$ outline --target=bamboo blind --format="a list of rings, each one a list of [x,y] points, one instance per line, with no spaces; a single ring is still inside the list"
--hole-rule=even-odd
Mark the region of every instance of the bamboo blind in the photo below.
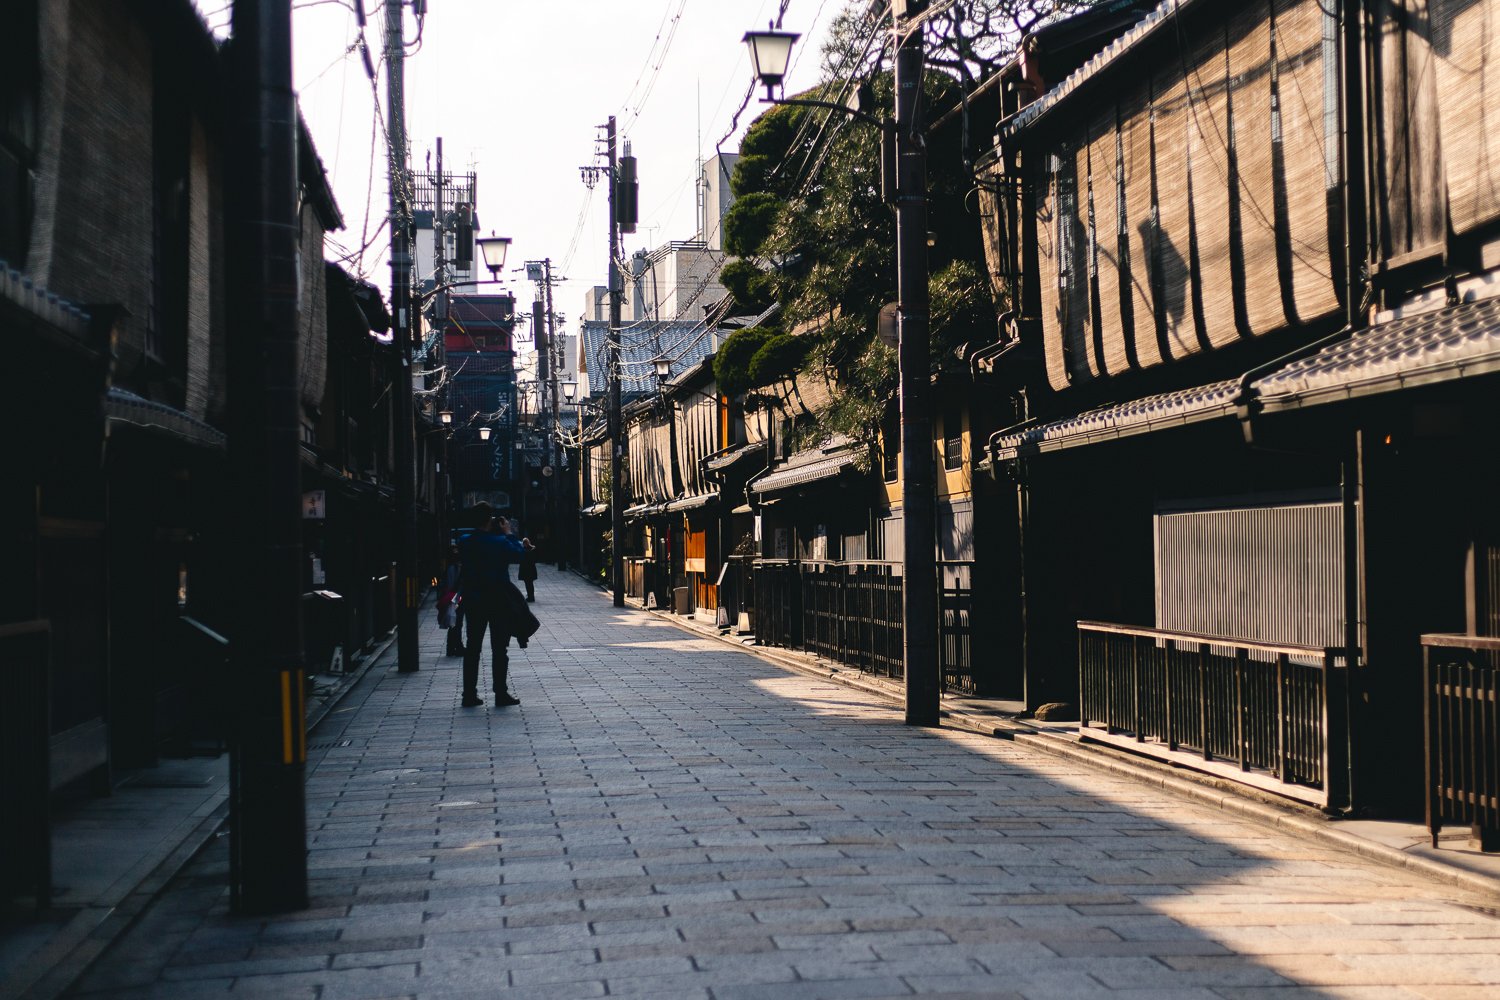
[[[1066,278],[1062,291],[1066,316],[1065,329],[1068,372],[1074,380],[1085,380],[1103,373],[1094,355],[1092,333],[1091,269],[1089,258],[1091,235],[1089,223],[1089,171],[1087,142],[1071,144],[1062,159],[1062,173],[1060,178],[1059,221],[1066,238],[1063,242],[1063,273]]]
[[[1154,83],[1153,122],[1154,161],[1158,226],[1153,267],[1153,285],[1157,298],[1157,313],[1169,358],[1178,359],[1196,353],[1200,347],[1193,321],[1190,258],[1192,238],[1188,151],[1189,112],[1186,83],[1181,62],[1173,59],[1156,75]]]
[[[1060,305],[1060,265],[1058,247],[1059,226],[1057,208],[1057,174],[1055,158],[1045,154],[1045,170],[1034,184],[1034,212],[1036,223],[1036,257],[1042,322],[1044,330],[1044,360],[1049,384],[1055,389],[1064,389],[1069,385],[1062,341],[1063,320]]]
[[[1154,249],[1154,203],[1152,181],[1152,144],[1150,114],[1151,96],[1149,83],[1122,98],[1118,111],[1121,135],[1126,217],[1124,224],[1128,260],[1124,264],[1129,293],[1125,301],[1131,324],[1125,334],[1127,345],[1133,345],[1135,365],[1148,368],[1163,361],[1155,315],[1151,279],[1152,256]]]
[[[1318,0],[1252,0],[1233,13],[1197,21],[1176,58],[1161,59],[1152,78],[1130,85],[1049,147],[1034,195],[1048,382],[1057,389],[1133,367],[1144,368],[1326,316],[1339,307],[1329,240],[1331,196],[1340,174],[1337,117],[1338,34]]]
[[[1289,248],[1289,272],[1282,281],[1290,284],[1297,322],[1308,323],[1338,309],[1328,238],[1328,191],[1336,182],[1337,162],[1331,162],[1330,149],[1336,149],[1337,123],[1325,129],[1325,121],[1332,97],[1327,88],[1337,84],[1337,73],[1325,74],[1325,31],[1331,25],[1320,0],[1275,0],[1272,11],[1276,48],[1276,91],[1279,99],[1283,172],[1280,182],[1286,205],[1286,231],[1283,244]]]
[[[1378,158],[1378,187],[1384,212],[1382,244],[1387,257],[1440,247],[1446,236],[1446,202],[1443,186],[1443,144],[1439,135],[1442,122],[1437,95],[1437,69],[1429,32],[1409,30],[1412,24],[1427,25],[1429,0],[1383,0],[1380,24],[1380,54],[1383,89],[1379,110],[1383,120]]]
[[[1271,92],[1271,40],[1269,0],[1255,0],[1230,18],[1228,26],[1228,70],[1230,77],[1233,135],[1236,170],[1236,204],[1239,235],[1239,279],[1236,293],[1241,299],[1242,322],[1254,337],[1281,328],[1286,322],[1281,296],[1272,292],[1279,287],[1276,248],[1276,213],[1273,182]]]
[[[1092,246],[1094,278],[1093,287],[1097,299],[1092,313],[1099,318],[1094,337],[1098,344],[1099,363],[1107,374],[1118,374],[1129,369],[1128,341],[1131,335],[1131,324],[1125,312],[1124,297],[1127,293],[1128,268],[1122,266],[1121,255],[1122,211],[1120,145],[1115,109],[1112,104],[1096,118],[1090,128],[1089,163],[1094,237]]]
[[[1230,214],[1231,157],[1227,65],[1224,22],[1216,19],[1208,23],[1186,53],[1189,107],[1188,136],[1196,281],[1200,338],[1217,348],[1230,344],[1241,337],[1236,321],[1232,234]]]
[[[1430,8],[1432,47],[1437,51],[1434,98],[1439,93],[1444,99],[1439,103],[1442,155],[1445,164],[1450,218],[1455,233],[1463,234],[1500,215],[1500,4],[1487,0],[1424,0]]]

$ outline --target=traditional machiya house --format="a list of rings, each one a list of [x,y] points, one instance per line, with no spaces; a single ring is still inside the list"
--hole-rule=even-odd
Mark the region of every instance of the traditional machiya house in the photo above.
[[[602,419],[595,419],[591,427],[586,415],[578,437],[575,468],[577,481],[579,566],[589,578],[601,579],[608,574],[609,564],[610,497],[612,489],[610,479],[610,445],[606,437]]]
[[[994,648],[984,641],[992,622],[976,621],[972,613],[977,590],[984,582],[981,571],[993,568],[977,562],[975,510],[976,486],[985,487],[987,476],[975,483],[974,438],[975,414],[971,380],[963,370],[942,370],[935,376],[932,397],[937,403],[932,424],[935,470],[939,607],[939,652],[943,689],[956,693],[1007,696],[999,657],[982,651]],[[903,556],[903,487],[898,404],[893,402],[881,427],[877,460],[880,485],[871,534],[871,557],[889,563],[895,573]],[[894,664],[893,676],[900,676],[900,658]]]
[[[680,565],[682,538],[665,507],[681,496],[677,474],[673,420],[662,395],[641,396],[624,408],[622,419],[626,452],[625,485],[630,502],[624,511],[626,532],[625,547],[626,595],[651,607],[666,609],[671,607],[674,565]]]
[[[1424,803],[1424,728],[1434,734],[1430,782],[1438,817],[1496,826],[1495,787],[1461,787],[1496,747],[1494,724],[1446,732],[1460,685],[1423,684],[1424,649],[1438,678],[1470,671],[1475,689],[1494,682],[1495,588],[1495,368],[1500,365],[1500,315],[1493,268],[1500,266],[1500,133],[1487,125],[1500,111],[1490,77],[1500,74],[1500,3],[1439,0],[1369,5],[1298,0],[1164,3],[1071,76],[1051,81],[1003,124],[991,168],[991,268],[1013,282],[1019,347],[993,364],[1013,384],[1022,412],[988,441],[990,467],[1017,510],[1025,700],[1077,706],[1083,735],[1195,766],[1327,807],[1414,813]]]
[[[673,610],[712,622],[719,621],[720,589],[725,552],[726,525],[720,481],[707,462],[727,454],[734,434],[728,400],[717,394],[711,359],[706,358],[663,386],[663,399],[670,415],[678,493],[664,508],[668,524],[682,541],[675,551],[672,568]]]
[[[327,666],[336,654],[346,660],[384,636],[394,624],[391,527],[394,459],[390,380],[398,362],[390,338],[390,318],[378,289],[330,263],[325,265],[327,325],[326,357],[321,395],[302,446],[304,502],[304,592],[324,594],[306,600],[304,625],[310,666]]]
[[[107,793],[124,769],[153,764],[160,756],[222,746],[222,629],[239,579],[223,553],[229,508],[224,423],[227,397],[225,202],[226,77],[223,53],[188,0],[23,3],[8,5],[6,31],[0,34],[0,330],[45,378],[21,378],[5,395],[0,514],[0,660],[27,665],[36,685],[0,696],[0,735],[10,767],[36,779],[43,794],[73,785]],[[335,452],[347,445],[351,464],[360,448],[342,434],[369,441],[369,455],[385,447],[389,432],[345,423],[373,416],[334,384],[349,338],[368,340],[371,321],[331,307],[336,285],[348,297],[347,278],[323,265],[323,232],[341,223],[311,139],[299,121],[301,404],[308,490],[325,486]],[[324,573],[345,569],[330,555]]]

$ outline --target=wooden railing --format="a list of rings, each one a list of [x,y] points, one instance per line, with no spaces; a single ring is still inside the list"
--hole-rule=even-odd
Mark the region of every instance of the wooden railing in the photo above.
[[[1345,720],[1346,655],[1343,649],[1252,642],[1205,635],[1096,622],[1079,622],[1080,732],[1088,739],[1125,745],[1138,752],[1182,763],[1322,806],[1343,805],[1347,786],[1347,731]]]
[[[805,650],[823,658],[881,676],[900,678],[903,673],[903,592],[898,563],[877,561],[813,561],[757,560],[753,566],[755,631],[758,644]],[[939,591],[939,654],[944,687],[950,691],[973,693],[970,563],[941,563],[949,579]]]
[[[4,762],[0,769],[0,882],[0,902],[21,894],[32,896],[39,911],[51,907],[50,738],[51,629],[48,621],[30,621],[0,626],[0,749]]]
[[[1422,636],[1426,757],[1426,815],[1433,846],[1437,846],[1440,827],[1447,821],[1471,824],[1486,851],[1500,846],[1500,762],[1500,680],[1500,638],[1439,634]]]

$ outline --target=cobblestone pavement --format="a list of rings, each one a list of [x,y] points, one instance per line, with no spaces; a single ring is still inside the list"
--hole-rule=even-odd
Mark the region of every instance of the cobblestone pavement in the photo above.
[[[455,998],[628,996],[768,1000],[926,995],[1079,999],[1110,994],[1165,1000],[1325,997],[1500,998],[1500,900],[1483,900],[1003,741],[948,731],[906,729],[895,711],[864,694],[782,669],[637,611],[616,611],[598,591],[548,569],[538,588],[544,630],[511,661],[520,708],[459,708],[458,660],[441,658],[441,633],[424,624],[422,672],[370,676],[312,738],[323,754],[309,765],[311,910],[269,920],[228,915],[223,842],[208,850],[76,988],[85,997]]]

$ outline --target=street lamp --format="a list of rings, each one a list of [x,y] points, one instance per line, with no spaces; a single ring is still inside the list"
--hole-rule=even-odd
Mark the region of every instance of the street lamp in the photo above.
[[[564,397],[567,402],[572,403],[577,393],[578,387],[578,383],[573,381],[564,381],[561,386]]]
[[[453,415],[451,411],[443,410],[438,412],[439,423],[445,427],[451,426],[453,419]]]
[[[671,375],[671,360],[664,357],[659,357],[652,360],[656,377],[659,382],[663,382]]]
[[[926,2],[898,1],[892,5],[895,34],[894,76],[895,118],[888,124],[855,107],[801,99],[776,100],[773,89],[784,79],[795,34],[774,30],[745,34],[757,75],[766,88],[766,102],[820,106],[881,126],[883,151],[893,146],[895,170],[893,193],[896,221],[899,380],[903,522],[902,586],[905,720],[910,725],[935,726],[939,723],[938,606],[936,552],[936,481],[931,421],[926,166],[921,100],[924,56],[921,26],[912,19],[924,11]]]
[[[492,434],[492,428],[488,426],[480,426],[478,429],[478,437],[481,442],[488,442]]]
[[[742,40],[748,45],[752,68],[766,89],[766,101],[773,101],[773,89],[782,83],[788,68],[792,46],[801,35],[777,30],[772,22],[766,31],[748,31]]]
[[[509,237],[497,237],[492,234],[488,237],[482,237],[477,239],[485,265],[490,272],[493,279],[498,280],[498,273],[503,269],[508,251],[513,239]]]

